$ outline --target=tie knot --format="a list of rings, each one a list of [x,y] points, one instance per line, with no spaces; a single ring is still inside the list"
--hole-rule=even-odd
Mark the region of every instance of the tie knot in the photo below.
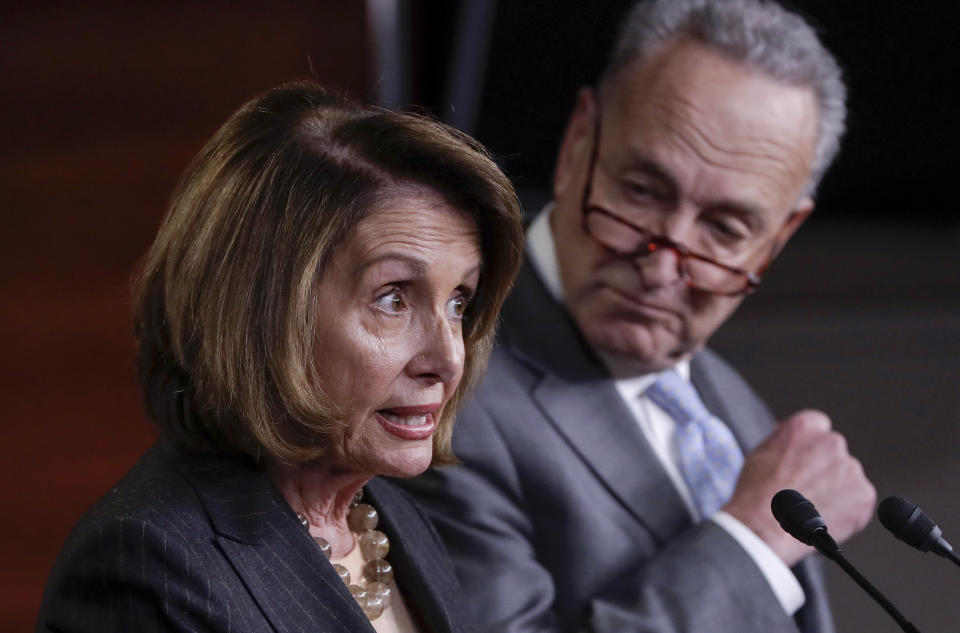
[[[646,391],[646,395],[676,421],[677,425],[674,441],[677,451],[679,469],[688,486],[701,517],[712,517],[730,498],[743,462],[743,455],[730,429],[709,412],[692,385],[675,371],[661,372]]]
[[[710,414],[692,385],[675,371],[671,369],[660,373],[655,380],[646,390],[645,394],[679,424],[686,424],[692,421],[710,417]]]

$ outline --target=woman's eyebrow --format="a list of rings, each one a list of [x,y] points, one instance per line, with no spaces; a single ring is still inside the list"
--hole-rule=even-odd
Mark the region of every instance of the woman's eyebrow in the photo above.
[[[475,275],[479,277],[482,272],[483,268],[482,262],[475,266],[465,271],[462,276],[462,279],[465,280],[469,279]]]
[[[358,267],[356,275],[358,277],[362,276],[366,271],[380,264],[393,261],[398,262],[408,267],[413,274],[420,276],[424,275],[428,265],[426,261],[420,258],[401,251],[387,251],[365,261]]]

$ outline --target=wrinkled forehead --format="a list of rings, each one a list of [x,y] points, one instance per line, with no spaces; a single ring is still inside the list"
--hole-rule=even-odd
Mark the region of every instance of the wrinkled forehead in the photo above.
[[[432,261],[449,250],[459,250],[479,257],[479,229],[475,219],[465,210],[452,205],[438,192],[430,188],[418,186],[395,190],[391,196],[384,196],[369,214],[361,220],[347,240],[347,245],[353,256],[361,260],[373,258],[385,252],[405,252],[415,253],[425,261]]]
[[[649,57],[623,69],[606,88],[601,96],[602,144],[606,147],[620,147],[623,152],[643,152],[658,148],[689,154],[708,165],[723,165],[768,177],[800,194],[809,179],[818,123],[815,97],[812,90],[786,84],[731,60],[721,53],[691,40],[678,40],[667,45]]]

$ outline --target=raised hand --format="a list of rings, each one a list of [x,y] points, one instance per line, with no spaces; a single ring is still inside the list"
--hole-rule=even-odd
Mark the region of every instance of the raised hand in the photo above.
[[[750,528],[775,551],[786,564],[792,565],[813,551],[783,531],[773,517],[770,508],[770,500],[780,489],[791,488],[799,491],[814,503],[826,522],[830,533],[837,542],[842,542],[863,528],[870,520],[876,500],[876,490],[866,477],[859,461],[849,454],[845,437],[832,429],[830,419],[821,411],[803,410],[781,422],[770,436],[747,456],[731,500],[723,509]]]

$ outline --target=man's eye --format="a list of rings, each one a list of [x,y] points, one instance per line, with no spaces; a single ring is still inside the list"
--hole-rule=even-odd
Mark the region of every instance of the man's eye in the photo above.
[[[715,233],[728,240],[741,240],[747,238],[742,229],[728,222],[720,220],[716,220],[709,223]]]
[[[651,188],[646,184],[641,182],[631,181],[626,183],[626,185],[629,195],[633,197],[648,197],[652,195]]]
[[[374,305],[379,309],[392,314],[400,314],[407,306],[400,288],[394,288],[376,299]]]

